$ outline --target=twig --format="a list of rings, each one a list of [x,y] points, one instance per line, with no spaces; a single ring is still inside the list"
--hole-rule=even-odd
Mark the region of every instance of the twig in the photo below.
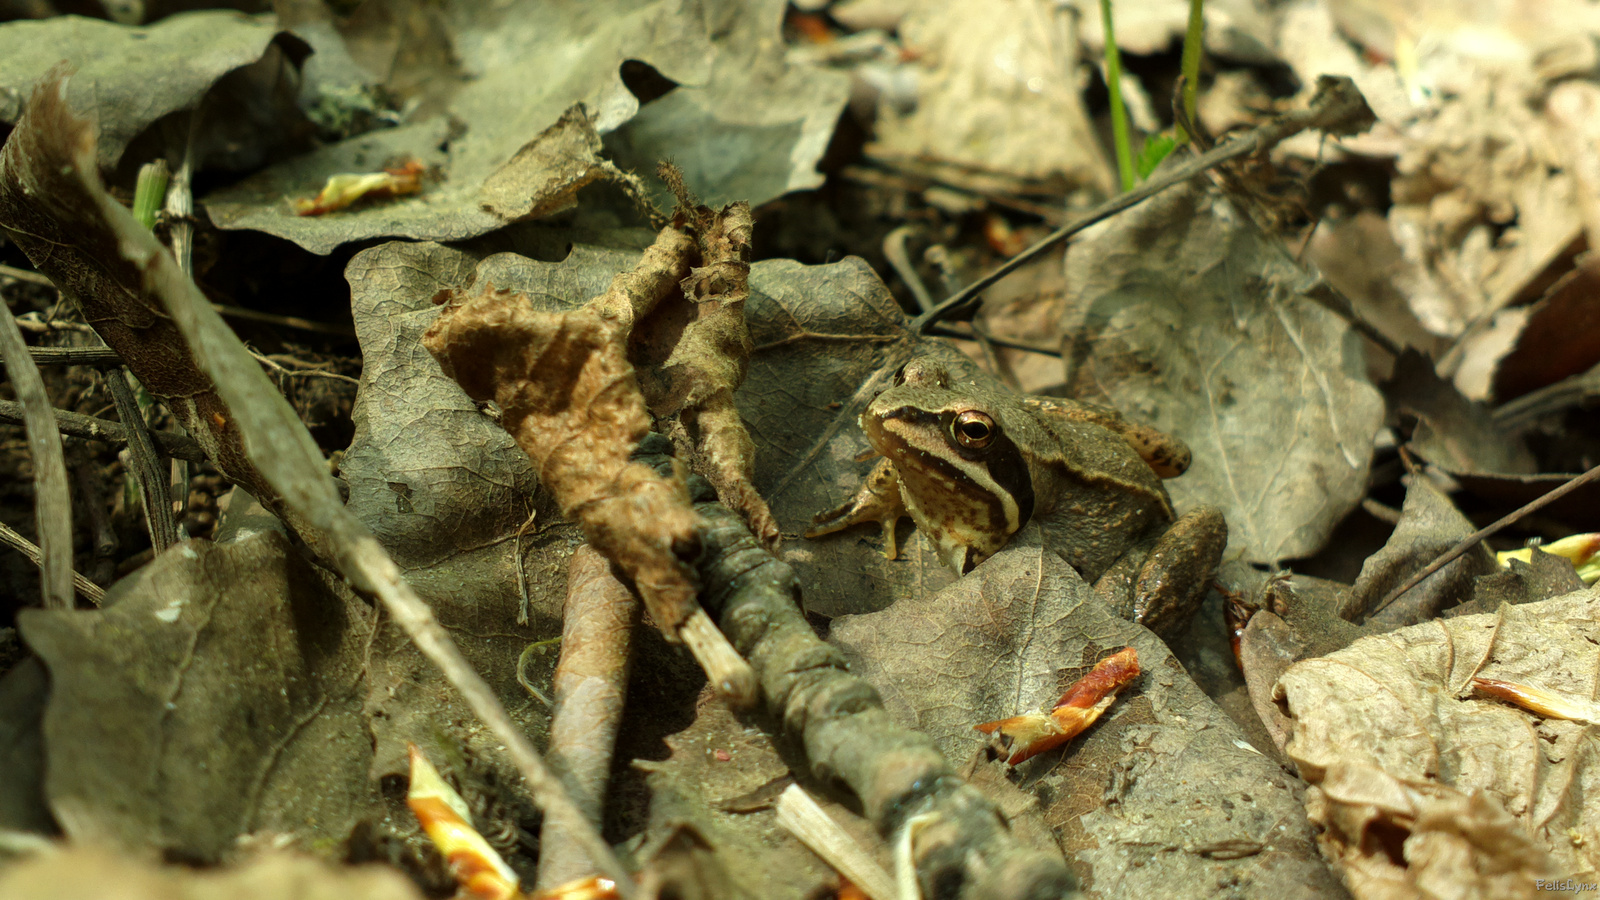
[[[291,406],[190,279],[179,270],[172,256],[94,181],[84,181],[80,187],[95,206],[96,225],[113,234],[121,254],[140,268],[149,298],[161,304],[197,364],[214,385],[255,471],[280,498],[281,505],[313,551],[329,562],[359,590],[374,594],[417,647],[440,671],[504,748],[526,781],[532,798],[558,827],[568,831],[625,900],[636,895],[631,877],[599,832],[585,818],[487,684],[461,654],[460,649],[367,526],[345,506],[317,446]],[[73,128],[60,128],[62,135],[72,135]]]
[[[880,695],[860,677],[850,673],[838,651],[816,637],[800,610],[798,581],[791,567],[762,549],[736,514],[711,501],[695,504],[708,523],[702,532],[702,603],[715,613],[734,646],[756,664],[768,715],[784,728],[786,740],[806,753],[808,766],[816,778],[853,790],[865,815],[884,836],[897,834],[910,818],[931,813],[939,831],[936,839],[920,839],[914,847],[916,872],[924,891],[937,884],[940,897],[962,900],[1068,896],[1074,881],[1060,855],[1025,849],[983,793],[962,781],[927,736],[896,724],[884,709]]]
[[[1389,594],[1366,615],[1370,619],[1425,579],[1464,554],[1479,542],[1521,519],[1600,477],[1600,466],[1596,466],[1461,540],[1427,566],[1409,578]]]
[[[167,475],[157,456],[156,449],[124,370],[118,369],[107,373],[106,382],[128,439],[129,465],[127,475],[133,478],[142,500],[145,521],[155,553],[162,553],[179,540],[178,529],[171,501]]]
[[[357,386],[361,385],[358,379],[340,373],[323,371],[315,368],[299,369],[290,369],[281,364],[278,357],[258,353],[251,349],[252,357],[282,377],[319,377],[346,382]]]
[[[25,282],[54,288],[53,282],[44,275],[6,265],[0,264],[0,276],[8,277]]]
[[[21,534],[0,521],[0,542],[24,554],[35,564],[42,567],[42,554],[40,548]],[[77,593],[97,606],[101,604],[104,596],[104,590],[84,576],[69,568],[71,586]]]
[[[555,709],[550,725],[547,755],[551,766],[590,821],[599,827],[613,752],[623,713],[632,632],[639,619],[639,603],[630,590],[612,575],[609,562],[589,545],[582,545],[571,556],[560,656],[554,676]],[[565,833],[547,823],[541,833],[537,887],[548,888],[596,873],[593,864]]]
[[[1313,127],[1342,133],[1355,133],[1370,124],[1371,114],[1359,92],[1348,79],[1323,76],[1307,109],[1289,113],[1263,124],[1128,191],[1109,200],[1042,239],[996,269],[912,320],[908,327],[916,333],[926,333],[931,326],[1006,276],[1086,228],[1229,160],[1262,152],[1292,134]]]
[[[56,426],[62,434],[87,440],[94,440],[117,446],[127,444],[127,432],[120,423],[55,408]],[[186,435],[164,431],[150,431],[151,436],[162,455],[197,462],[204,462],[208,459],[201,445]],[[20,403],[0,400],[0,422],[24,424],[25,417]]]
[[[111,367],[123,365],[121,357],[112,349],[103,347],[28,347],[29,355],[37,366],[68,366],[79,365],[95,367]]]
[[[39,566],[42,597],[45,608],[73,609],[73,554],[71,502],[61,441],[54,415],[43,381],[29,354],[22,334],[7,304],[0,302],[0,353],[4,353],[6,373],[21,406],[34,470],[34,499],[36,528],[41,550],[36,562]]]
[[[791,784],[780,796],[777,806],[777,822],[797,837],[800,841],[874,900],[895,900],[898,896],[894,882],[886,871],[799,785]]]
[[[998,335],[981,329],[974,323],[968,323],[973,330],[969,332],[941,324],[930,327],[928,333],[959,340],[974,341],[986,340],[997,346],[1043,355],[1060,358],[1062,354],[1060,347],[1048,347]]]
[[[221,315],[232,318],[249,320],[312,332],[347,337],[355,337],[354,327],[330,323],[319,322],[296,317],[273,314],[236,306],[212,303],[212,308]]]
[[[181,161],[166,193],[165,211],[170,221],[169,235],[171,248],[179,269],[184,277],[193,280],[192,248],[194,231],[192,185],[196,144],[205,103],[203,99],[189,114]],[[162,503],[167,517],[177,518],[183,516],[187,505],[190,476],[189,464],[183,460],[175,458],[170,460],[167,482],[171,487]]]
[[[932,296],[924,283],[915,270],[906,247],[906,239],[914,229],[909,225],[902,225],[892,230],[883,240],[882,249],[887,260],[912,293],[920,312],[926,312],[932,309],[934,304]]]

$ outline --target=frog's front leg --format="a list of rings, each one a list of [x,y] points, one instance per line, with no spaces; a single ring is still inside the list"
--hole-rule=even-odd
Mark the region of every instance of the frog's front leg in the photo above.
[[[879,461],[855,496],[839,507],[816,515],[813,520],[813,527],[804,534],[805,538],[813,538],[836,532],[863,522],[876,521],[881,525],[885,539],[884,556],[892,560],[897,558],[898,552],[895,531],[898,521],[909,515],[903,500],[897,474],[892,463],[886,458]]]
[[[1227,543],[1227,526],[1221,513],[1216,507],[1204,506],[1188,512],[1170,525],[1143,560],[1132,586],[1134,620],[1167,638],[1174,637],[1185,628],[1200,605],[1210,585]]]

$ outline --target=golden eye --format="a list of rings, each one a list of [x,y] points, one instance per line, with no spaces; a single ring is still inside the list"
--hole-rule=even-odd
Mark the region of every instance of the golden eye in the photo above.
[[[986,448],[993,440],[998,430],[993,419],[985,413],[973,409],[956,415],[951,424],[951,435],[960,446],[970,449],[980,450]]]

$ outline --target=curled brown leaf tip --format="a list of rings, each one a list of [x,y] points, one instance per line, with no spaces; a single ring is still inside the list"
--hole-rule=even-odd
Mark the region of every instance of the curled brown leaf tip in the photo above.
[[[671,635],[695,608],[697,581],[688,563],[698,550],[697,518],[680,477],[666,478],[628,457],[650,428],[650,418],[626,352],[633,321],[649,312],[687,273],[687,237],[666,228],[633,272],[619,274],[607,291],[579,309],[561,313],[535,311],[523,295],[490,289],[476,296],[453,298],[424,336],[424,344],[473,399],[492,399],[503,409],[501,423],[533,461],[540,478],[568,517],[577,520],[591,544],[632,578],[658,625]]]
[[[1140,674],[1136,649],[1130,646],[1100,661],[1091,671],[1068,688],[1050,713],[1034,713],[977,725],[976,729],[985,734],[994,735],[1002,749],[1010,753],[1006,763],[1013,766],[1071,740],[1091,726],[1115,699],[1116,695]]]

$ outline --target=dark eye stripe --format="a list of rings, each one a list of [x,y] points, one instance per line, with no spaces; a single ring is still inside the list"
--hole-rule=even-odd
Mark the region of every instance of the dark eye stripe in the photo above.
[[[1014,499],[1017,505],[1018,531],[1029,522],[1034,509],[1035,499],[1029,469],[1020,451],[1005,433],[997,429],[996,439],[988,447],[987,466],[990,474],[996,483]]]

